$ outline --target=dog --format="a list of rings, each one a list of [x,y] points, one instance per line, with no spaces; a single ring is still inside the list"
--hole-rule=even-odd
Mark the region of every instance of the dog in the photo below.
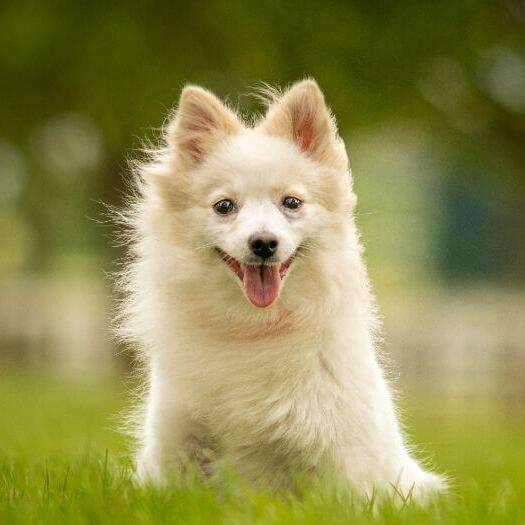
[[[294,472],[330,472],[359,493],[409,494],[419,500],[445,488],[444,478],[423,468],[410,454],[398,422],[390,388],[376,352],[379,324],[354,217],[356,202],[346,150],[317,82],[308,79],[295,84],[285,92],[269,91],[266,115],[249,125],[207,90],[191,85],[183,88],[177,109],[164,129],[162,146],[152,151],[146,161],[138,165],[134,198],[124,217],[131,229],[130,257],[120,281],[125,293],[119,321],[121,335],[139,345],[148,380],[138,428],[137,475],[142,482],[166,483],[169,473],[191,460],[210,476],[226,461],[245,479],[283,486],[289,483]]]

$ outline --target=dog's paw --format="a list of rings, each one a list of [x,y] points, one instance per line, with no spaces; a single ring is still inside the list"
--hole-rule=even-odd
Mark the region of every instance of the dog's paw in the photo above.
[[[439,494],[447,491],[448,486],[445,478],[437,474],[422,470],[418,465],[410,465],[401,472],[399,477],[396,482],[391,484],[394,496],[394,501],[403,505],[410,503],[424,504],[428,503]]]
[[[150,454],[142,453],[136,461],[135,471],[135,475],[134,477],[137,484],[142,485],[150,485],[158,487],[162,487],[166,482],[166,475],[165,470],[160,461]]]

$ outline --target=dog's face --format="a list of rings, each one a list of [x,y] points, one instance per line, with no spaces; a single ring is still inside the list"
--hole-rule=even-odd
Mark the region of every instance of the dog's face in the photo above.
[[[316,166],[286,141],[260,132],[252,131],[237,135],[216,150],[202,167],[202,174],[214,174],[196,178],[194,189],[202,196],[204,205],[199,219],[205,243],[214,247],[217,254],[238,278],[248,298],[255,306],[264,307],[271,305],[277,298],[289,270],[300,250],[313,238],[326,211],[315,194],[315,184],[309,189],[309,179],[313,184],[318,175]]]
[[[345,152],[321,93],[314,82],[306,81],[296,85],[271,106],[264,120],[254,128],[248,128],[214,96],[199,88],[191,87],[184,89],[177,114],[167,130],[175,158],[176,184],[177,190],[173,197],[175,208],[187,226],[186,238],[208,267],[208,271],[228,273],[230,287],[232,276],[251,303],[260,308],[268,307],[277,300],[288,276],[297,260],[309,256],[312,246],[317,246],[325,228],[333,222],[333,214],[347,214],[353,202]],[[210,252],[214,259],[210,262]]]

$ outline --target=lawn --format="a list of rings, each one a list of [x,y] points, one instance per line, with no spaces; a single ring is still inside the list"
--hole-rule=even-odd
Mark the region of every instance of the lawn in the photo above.
[[[455,478],[455,494],[425,509],[408,506],[400,511],[386,507],[373,516],[365,511],[358,511],[345,493],[326,485],[305,487],[301,495],[280,495],[254,491],[234,480],[219,487],[208,486],[191,479],[162,491],[136,488],[133,484],[124,439],[112,429],[126,398],[124,381],[82,384],[55,379],[4,374],[0,378],[0,524],[30,523],[181,523],[274,524],[411,523],[473,523],[525,523],[525,410],[523,404],[506,402],[456,401],[435,399],[418,403],[412,398],[406,402],[406,422],[416,443],[422,445],[423,456],[431,454],[436,464]]]

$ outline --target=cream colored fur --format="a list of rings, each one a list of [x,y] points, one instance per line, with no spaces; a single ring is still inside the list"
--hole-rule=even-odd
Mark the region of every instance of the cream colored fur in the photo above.
[[[294,471],[331,471],[359,492],[370,494],[374,491],[412,493],[417,499],[444,486],[440,476],[424,471],[409,453],[398,424],[390,390],[378,360],[375,337],[378,322],[353,215],[355,200],[346,152],[317,84],[307,79],[271,101],[266,116],[253,126],[247,126],[208,91],[190,85],[183,90],[178,109],[165,132],[165,145],[139,168],[137,197],[127,216],[133,228],[131,258],[122,280],[127,293],[120,320],[122,334],[140,346],[149,377],[147,397],[139,431],[140,447],[136,455],[138,478],[163,483],[171,469],[189,458],[201,463],[210,474],[225,460],[249,480],[263,480],[276,485],[285,484]],[[242,262],[248,255],[247,236],[260,229],[274,233],[279,239],[279,258],[284,261],[300,247],[276,302],[267,308],[256,308],[245,297],[240,280],[215,253],[216,246]],[[229,197],[239,202],[239,211],[234,218],[219,218],[211,207],[217,199]],[[292,193],[305,201],[298,214],[290,218],[279,207],[280,198]]]

